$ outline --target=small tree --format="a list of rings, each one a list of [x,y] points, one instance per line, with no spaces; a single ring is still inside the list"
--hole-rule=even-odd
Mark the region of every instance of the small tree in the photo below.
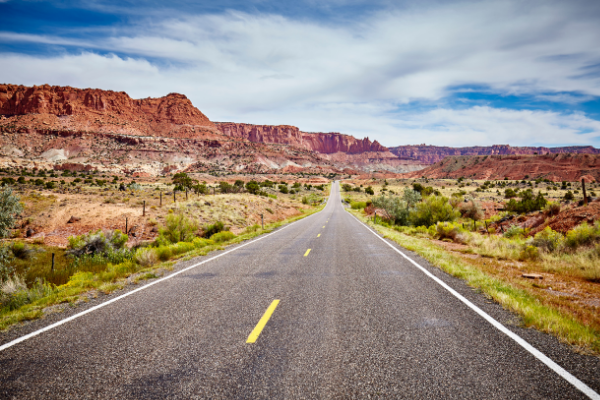
[[[371,196],[375,194],[373,188],[371,186],[367,186],[369,187],[365,188],[365,193],[371,195]]]
[[[372,204],[375,207],[384,211],[382,217],[390,221],[391,223],[401,225],[407,225],[408,221],[408,214],[407,203],[403,200],[396,196],[390,196],[382,195],[373,199]]]
[[[190,189],[198,182],[191,178],[184,172],[179,172],[181,173],[177,173],[173,176],[172,181],[175,186],[175,190],[181,191],[185,191],[186,189]]]
[[[409,188],[405,188],[404,191],[403,195],[403,199],[407,204],[410,207],[414,207],[417,203],[421,201],[422,197],[420,193],[417,191],[413,190]]]
[[[19,201],[19,197],[14,195],[12,189],[8,188],[0,191],[0,238],[7,238],[16,221],[16,217],[23,211],[23,208]],[[3,242],[0,246],[0,282],[4,282],[12,272],[12,268],[10,266],[10,255],[8,247]]]
[[[258,182],[252,180],[247,183],[246,184],[246,189],[249,193],[254,194],[258,194],[260,191],[260,186],[258,183]]]

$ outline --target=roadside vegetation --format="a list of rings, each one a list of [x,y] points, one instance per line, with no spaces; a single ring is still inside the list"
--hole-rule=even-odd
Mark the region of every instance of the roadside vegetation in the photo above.
[[[63,211],[60,206],[73,200],[63,187],[39,190],[23,187],[15,179],[15,183],[6,183],[0,193],[0,331],[19,322],[40,318],[46,313],[60,311],[66,307],[147,279],[157,278],[170,270],[178,259],[201,256],[235,243],[252,238],[320,210],[329,189],[327,184],[317,188],[293,182],[287,194],[275,194],[275,183],[266,179],[260,182],[255,180],[206,183],[180,173],[161,181],[148,183],[136,182],[123,183],[119,177],[112,179],[108,198],[93,190],[94,180],[88,183],[89,187],[73,194],[88,200],[90,208],[104,206],[105,215],[93,216],[101,224],[66,224],[69,212],[60,214],[64,221],[57,228],[47,221],[45,225],[57,229],[85,232],[69,236],[67,242],[60,246],[48,244],[48,237],[26,234],[27,229],[45,227],[39,221],[44,215]],[[118,227],[110,223],[111,209],[120,211]],[[132,208],[124,198],[137,199]],[[160,190],[165,194],[161,199]]]
[[[575,345],[580,351],[600,354],[600,235],[600,222],[593,218],[600,216],[600,202],[593,202],[586,206],[548,198],[544,192],[522,187],[514,197],[510,192],[503,202],[485,210],[478,198],[456,191],[447,197],[437,188],[423,185],[417,181],[405,182],[405,186],[393,189],[385,181],[377,187],[373,185],[377,195],[371,195],[353,189],[359,185],[342,186],[345,191],[345,200],[353,213],[393,240],[414,251],[448,272],[465,280],[508,309],[520,315],[524,326],[533,327],[556,336],[565,342]],[[578,215],[585,215],[588,219],[578,219]]]

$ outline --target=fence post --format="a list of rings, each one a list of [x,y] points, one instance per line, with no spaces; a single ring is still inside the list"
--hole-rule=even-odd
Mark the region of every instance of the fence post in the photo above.
[[[261,220],[262,228],[264,231],[264,214],[261,213]]]
[[[160,191],[160,201],[159,206],[162,207],[162,191]]]
[[[128,231],[128,218],[126,217],[125,232],[126,235]]]
[[[52,253],[52,259],[51,272],[55,271],[54,270],[55,264],[55,253]]]
[[[475,219],[473,220],[474,224],[474,232],[475,232],[477,228],[476,227],[476,220]]]
[[[186,187],[186,193],[185,191],[186,195],[186,202],[188,199],[188,190]]]
[[[146,202],[144,199],[143,204],[143,216],[144,216],[146,215],[145,210],[146,206]]]

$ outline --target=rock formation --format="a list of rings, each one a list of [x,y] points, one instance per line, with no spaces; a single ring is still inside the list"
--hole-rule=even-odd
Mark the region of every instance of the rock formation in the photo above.
[[[422,164],[433,164],[441,161],[448,156],[485,155],[532,155],[572,153],[589,154],[600,154],[600,150],[590,146],[579,146],[548,148],[549,147],[515,147],[508,145],[478,146],[458,148],[426,145],[408,145],[388,148],[392,153],[403,159],[414,160]]]
[[[302,148],[318,152],[324,154],[330,154],[341,152],[348,154],[356,154],[368,152],[386,152],[389,150],[376,141],[371,142],[368,137],[363,139],[357,139],[352,136],[338,133],[316,133],[302,132],[297,127],[285,125],[274,126],[268,125],[256,125],[240,123],[222,122],[217,122],[216,126],[224,135],[243,139],[258,143],[284,144]]]
[[[174,93],[160,98],[132,99],[124,92],[116,92],[97,89],[79,89],[67,87],[45,85],[29,87],[3,84],[0,88],[0,114],[8,117],[37,115],[21,122],[29,122],[30,128],[44,128],[121,133],[130,135],[145,136],[196,137],[206,130],[215,131],[215,125],[183,95]]]
[[[481,180],[502,180],[506,178],[512,180],[533,179],[542,178],[557,182],[563,181],[578,181],[585,177],[588,181],[594,180],[600,182],[600,154],[574,154],[570,153],[556,154],[534,155],[501,155],[479,156],[450,156],[439,162],[424,169],[403,175],[407,178],[419,178],[423,176],[430,178],[449,178],[456,179],[462,177]]]

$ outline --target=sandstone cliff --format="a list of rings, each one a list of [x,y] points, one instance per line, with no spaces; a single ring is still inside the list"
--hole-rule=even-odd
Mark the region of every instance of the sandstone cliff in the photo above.
[[[404,146],[390,147],[389,150],[400,158],[417,161],[423,164],[433,164],[441,161],[448,156],[464,156],[471,155],[475,156],[482,155],[521,155],[574,153],[589,154],[600,154],[600,150],[590,146],[582,146],[560,147],[551,148],[545,147],[515,147],[508,145],[478,146],[458,148],[426,145],[406,145]]]
[[[372,142],[367,138],[361,139],[357,139],[352,136],[338,133],[316,133],[302,132],[297,127],[285,125],[274,126],[268,125],[256,125],[240,123],[222,122],[217,122],[216,126],[223,134],[232,137],[240,138],[258,143],[285,144],[310,150],[325,154],[331,154],[339,152],[350,154],[358,154],[368,152],[387,152],[387,149],[376,141]]]
[[[107,132],[122,133],[130,135],[180,137],[197,137],[201,132],[217,130],[214,124],[183,95],[173,93],[160,98],[132,99],[124,92],[116,92],[97,89],[81,89],[47,85],[28,87],[20,85],[2,84],[0,88],[0,114],[10,118],[21,116],[38,116],[33,118],[19,119],[20,125],[27,123],[30,129],[47,128]]]

